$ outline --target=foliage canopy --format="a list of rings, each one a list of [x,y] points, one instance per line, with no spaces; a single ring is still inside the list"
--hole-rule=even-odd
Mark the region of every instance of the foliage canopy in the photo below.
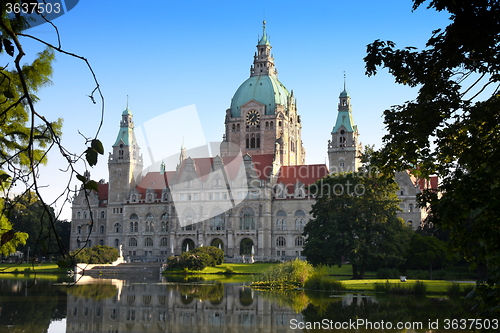
[[[427,8],[449,12],[451,23],[444,29],[435,30],[422,51],[412,47],[397,49],[393,42],[376,40],[367,47],[367,54],[365,58],[367,75],[375,75],[379,67],[387,68],[397,83],[419,88],[416,99],[384,111],[384,119],[388,132],[383,139],[385,145],[376,155],[376,162],[384,171],[402,170],[418,164],[417,174],[424,179],[433,174],[439,175],[441,197],[435,192],[426,190],[420,198],[421,205],[430,204],[431,210],[430,222],[443,229],[449,229],[451,249],[456,253],[470,262],[473,269],[478,264],[487,266],[487,276],[478,281],[477,293],[481,296],[481,310],[479,315],[498,316],[500,299],[500,222],[500,149],[500,57],[500,2],[487,0],[471,1],[432,0]],[[417,8],[425,1],[414,0],[413,10]]]
[[[330,175],[316,182],[319,192],[311,211],[312,218],[304,229],[304,235],[306,239],[303,253],[313,265],[341,265],[344,260],[349,261],[353,268],[353,278],[363,278],[367,265],[374,261],[402,261],[402,251],[395,240],[397,235],[403,228],[403,222],[395,216],[399,210],[399,201],[396,194],[398,186],[393,177],[382,177],[377,172],[355,173],[350,172]]]

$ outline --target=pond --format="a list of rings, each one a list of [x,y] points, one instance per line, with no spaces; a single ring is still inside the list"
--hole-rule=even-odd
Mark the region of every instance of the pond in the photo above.
[[[100,332],[107,333],[130,332],[297,332],[325,332],[329,331],[350,332],[424,332],[430,329],[434,332],[459,332],[450,326],[462,317],[472,305],[461,299],[452,299],[432,297],[399,297],[376,294],[336,294],[329,292],[313,292],[301,290],[289,291],[257,291],[249,287],[249,277],[245,281],[217,279],[206,281],[201,278],[193,278],[186,280],[182,277],[119,280],[83,278],[75,285],[66,279],[25,278],[0,279],[0,332],[46,332],[53,333],[76,332]]]

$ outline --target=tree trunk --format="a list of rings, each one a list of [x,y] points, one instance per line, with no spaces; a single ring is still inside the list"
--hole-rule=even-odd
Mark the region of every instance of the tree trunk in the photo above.
[[[360,270],[359,279],[364,279],[364,276],[366,268],[366,264],[367,263],[363,262]]]
[[[430,280],[433,280],[432,275],[432,262],[429,267],[429,276]]]
[[[353,276],[352,279],[358,279],[357,266],[355,263],[352,263]]]

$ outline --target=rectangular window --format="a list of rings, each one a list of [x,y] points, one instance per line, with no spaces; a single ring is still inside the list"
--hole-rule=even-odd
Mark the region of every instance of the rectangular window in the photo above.
[[[183,201],[187,200],[186,199],[186,198],[185,194],[181,194],[180,196],[180,200]]]
[[[196,193],[195,192],[193,200],[196,201],[200,200],[199,199],[199,195],[200,194]]]
[[[220,193],[216,193],[215,195],[215,199],[218,200],[220,200]]]

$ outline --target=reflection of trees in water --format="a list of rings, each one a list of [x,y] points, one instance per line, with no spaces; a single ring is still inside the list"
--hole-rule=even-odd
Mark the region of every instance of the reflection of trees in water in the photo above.
[[[203,301],[208,300],[213,304],[219,304],[223,301],[224,293],[224,287],[220,282],[215,284],[202,284],[182,285],[180,286],[181,300],[184,304],[189,304],[195,298]],[[191,301],[187,302],[189,298]]]
[[[252,294],[254,293],[252,289],[247,287],[245,288],[241,288],[239,292],[240,299],[240,303],[244,306],[250,306],[253,302],[254,295]]]
[[[402,322],[420,322],[427,324],[429,320],[434,321],[438,318],[440,323],[444,323],[444,319],[462,318],[473,305],[473,302],[461,299],[457,300],[443,298],[417,297],[399,296],[389,295],[378,296],[374,299],[370,296],[350,295],[349,298],[336,302],[318,303],[319,297],[316,301],[312,301],[302,313],[305,317],[304,321],[320,321],[325,318],[337,322],[344,321],[348,321],[353,318],[362,318],[373,322],[382,320],[393,323]]]
[[[48,283],[27,278],[26,280],[0,280],[0,327],[15,326],[8,332],[46,332],[51,320],[60,320],[66,317],[66,301],[67,297],[64,288],[53,286],[48,287]]]
[[[97,300],[101,299],[105,299],[113,297],[117,294],[117,289],[115,285],[108,283],[95,283],[97,284],[77,285],[71,286],[67,291],[74,296],[78,296]]]
[[[309,298],[304,291],[297,291],[278,289],[272,290],[263,290],[259,291],[259,296],[264,298],[276,304],[280,307],[288,307],[292,309],[297,313],[298,313],[305,309],[310,302]]]

